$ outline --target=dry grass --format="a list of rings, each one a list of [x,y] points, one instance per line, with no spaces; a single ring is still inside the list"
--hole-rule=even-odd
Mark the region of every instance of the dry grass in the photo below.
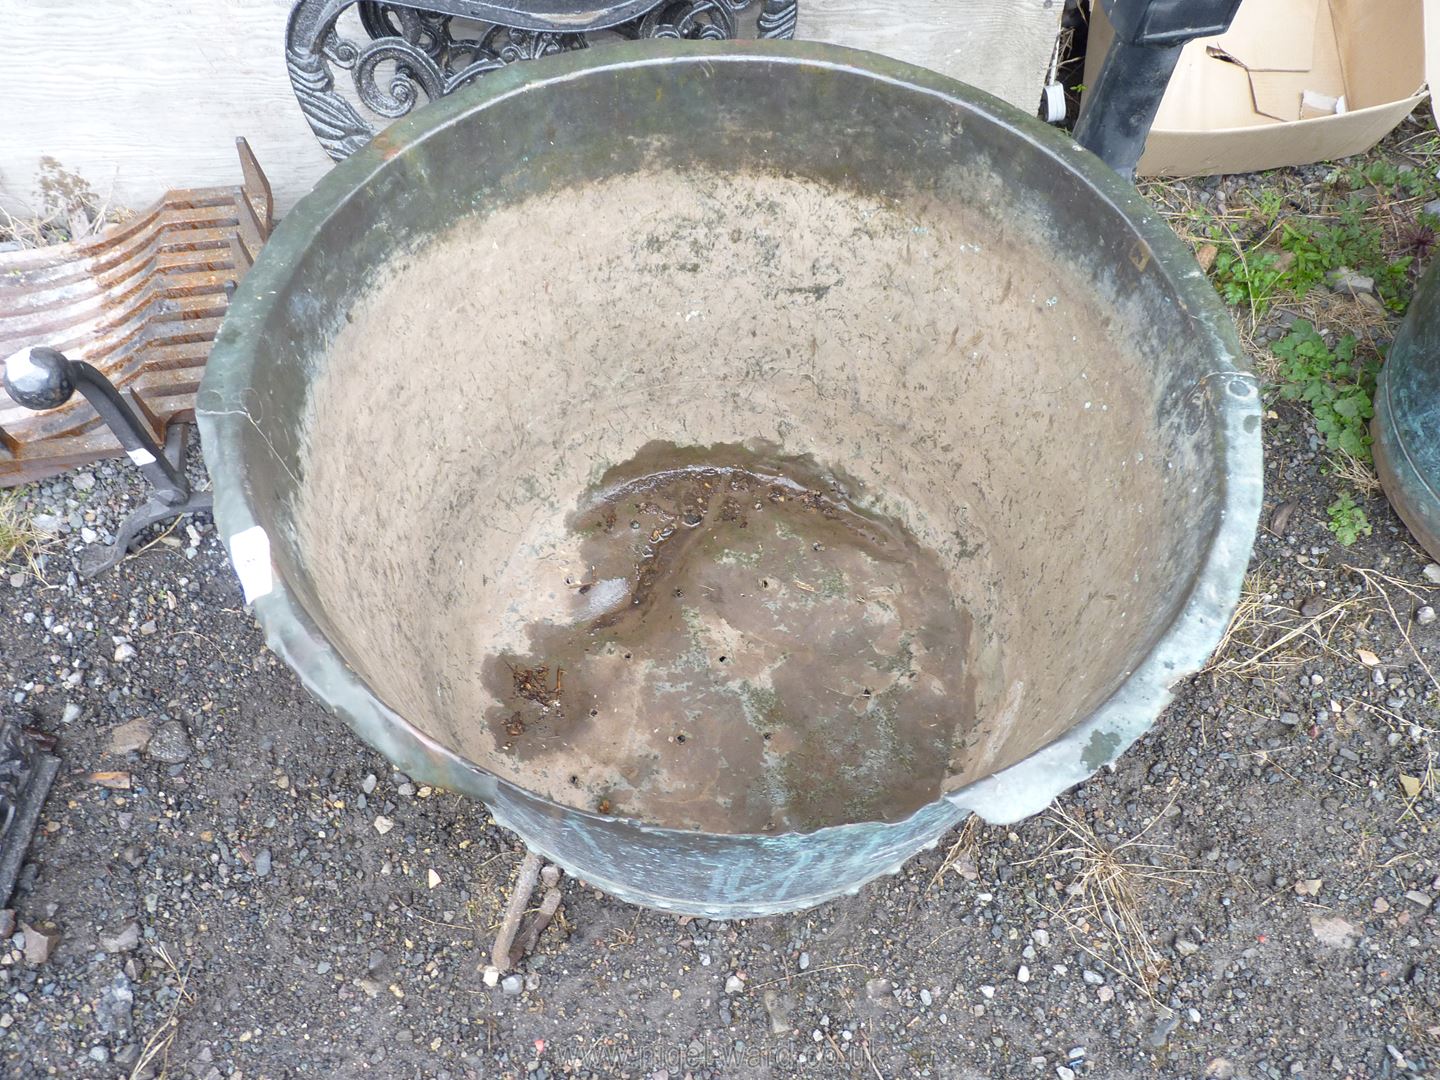
[[[1435,750],[1427,748],[1425,752],[1426,761],[1423,768],[1418,771],[1418,775],[1413,777],[1402,775],[1402,785],[1407,779],[1414,784],[1413,794],[1408,790],[1404,790],[1405,806],[1396,824],[1409,820],[1420,820],[1416,807],[1423,801],[1434,802],[1440,791],[1440,769],[1437,769],[1437,755]]]
[[[1333,327],[1339,335],[1348,333],[1373,350],[1390,341],[1394,331],[1394,316],[1367,294],[1364,299],[1345,293],[1335,293],[1323,288],[1312,288],[1301,298],[1287,298],[1282,306],[1317,327]]]
[[[1272,681],[1282,678],[1298,666],[1323,654],[1348,660],[1331,642],[1348,618],[1366,606],[1365,597],[1359,596],[1329,601],[1320,612],[1312,616],[1304,616],[1288,602],[1279,600],[1278,589],[1264,576],[1263,567],[1247,574],[1242,585],[1241,597],[1224,636],[1203,672],[1215,677],[1259,678]]]
[[[36,528],[21,506],[20,496],[15,491],[2,491],[0,495],[0,565],[8,566],[12,564],[22,565],[38,578],[42,578],[37,559],[52,542],[50,537]]]
[[[1049,861],[1069,870],[1070,880],[1064,889],[1065,902],[1050,914],[1066,926],[1075,945],[1097,962],[1153,1000],[1153,990],[1169,964],[1156,948],[1144,923],[1144,914],[1150,894],[1158,887],[1185,885],[1189,876],[1204,873],[1184,866],[1187,860],[1171,847],[1146,841],[1144,837],[1169,808],[1169,804],[1137,834],[1111,847],[1104,844],[1084,821],[1058,806],[1048,817],[1059,828],[1040,855],[1023,865]]]
[[[130,1075],[132,1080],[148,1075],[163,1080],[167,1076],[170,1054],[179,1025],[179,1012],[181,1007],[195,1004],[195,996],[188,991],[189,963],[182,969],[164,944],[152,947],[152,952],[169,975],[176,983],[174,1000],[166,1017],[146,1041]]]
[[[941,864],[926,887],[927,892],[942,881],[947,874],[953,873],[968,881],[974,881],[978,876],[978,845],[983,823],[978,815],[972,814],[964,823],[956,840],[951,846]]]
[[[1440,692],[1440,681],[1421,653],[1415,646],[1410,635],[1410,622],[1408,618],[1402,620],[1392,600],[1391,589],[1401,591],[1409,595],[1414,606],[1425,603],[1431,586],[1425,583],[1408,581],[1385,574],[1377,570],[1347,565],[1346,570],[1361,577],[1367,586],[1381,601],[1394,626],[1417,664],[1425,673],[1435,691]]]
[[[0,206],[0,241],[14,241],[24,248],[35,248],[48,246],[62,242],[68,237],[68,229],[59,210],[54,210],[44,215],[32,217],[16,217]]]
[[[1435,1009],[1406,1002],[1401,1005],[1406,1027],[1413,1042],[1426,1047],[1433,1051],[1440,1050],[1440,1015]]]
[[[1375,497],[1382,494],[1382,488],[1373,466],[1369,463],[1360,461],[1344,451],[1337,451],[1331,458],[1331,475],[1356,491],[1368,496]]]
[[[84,240],[96,235],[110,225],[122,223],[135,215],[132,210],[112,207],[108,198],[103,200],[89,193],[76,197],[68,206],[48,208],[44,213],[33,216],[15,216],[0,206],[0,241],[15,241],[22,249],[37,248]]]

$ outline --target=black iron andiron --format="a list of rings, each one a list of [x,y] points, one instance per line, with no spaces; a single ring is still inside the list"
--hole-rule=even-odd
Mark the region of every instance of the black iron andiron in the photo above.
[[[91,364],[70,360],[55,349],[37,346],[20,350],[4,362],[3,387],[17,404],[36,411],[60,407],[78,389],[116,436],[127,455],[156,489],[156,493],[120,525],[114,545],[92,547],[81,558],[79,570],[82,577],[92,577],[123,561],[133,541],[143,529],[158,522],[212,506],[212,493],[192,491],[184,474],[184,459],[190,425],[174,422],[168,429],[165,448],[161,448],[109,380]]]

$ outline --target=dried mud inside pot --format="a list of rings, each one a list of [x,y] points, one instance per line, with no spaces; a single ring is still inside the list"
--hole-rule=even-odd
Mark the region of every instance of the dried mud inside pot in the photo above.
[[[806,831],[858,821],[897,821],[942,795],[948,779],[989,768],[1017,709],[1069,710],[1104,686],[1071,666],[1100,642],[1089,619],[1105,621],[1113,650],[1138,604],[1135,580],[1097,597],[1101,583],[1123,577],[1147,538],[1114,545],[1115,526],[1163,500],[1163,466],[1123,417],[1143,406],[1125,377],[1126,351],[1108,336],[1077,285],[974,213],[866,197],[793,177],[655,171],[534,199],[457,226],[405,260],[353,306],[313,390],[299,523],[302,547],[336,554],[313,568],[333,634],[370,685],[397,711],[486,768],[562,804],[703,832]],[[1025,524],[1083,510],[1101,492],[1074,487],[1064,455],[995,453],[997,442],[1042,444],[1045,419],[1022,399],[1054,378],[1036,358],[1074,354],[1095,398],[1073,423],[1079,445],[1123,437],[1125,502],[1057,549],[1029,542]],[[1052,507],[995,515],[990,493],[1039,484]],[[390,403],[383,426],[365,421],[375,397]],[[1083,580],[1092,588],[1061,601],[1053,589]],[[432,389],[442,385],[448,407],[436,414]],[[349,485],[365,499],[332,497]]]

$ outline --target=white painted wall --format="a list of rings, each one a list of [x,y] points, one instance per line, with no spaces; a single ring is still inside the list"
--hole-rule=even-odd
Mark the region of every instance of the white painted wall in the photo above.
[[[0,0],[0,206],[14,212],[37,211],[44,201],[38,185],[43,157],[84,179],[98,196],[118,206],[143,207],[169,188],[238,183],[233,137],[245,134],[271,179],[282,213],[330,166],[296,105],[282,59],[287,0]],[[981,87],[1031,113],[1037,107],[1063,4],[1061,0],[802,0],[798,36],[879,51],[930,67]]]

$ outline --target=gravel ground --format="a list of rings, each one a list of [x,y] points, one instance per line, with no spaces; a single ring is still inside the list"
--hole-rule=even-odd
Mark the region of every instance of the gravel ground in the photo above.
[[[318,707],[265,648],[208,519],[181,526],[98,582],[79,583],[70,571],[77,552],[143,496],[132,469],[105,463],[26,490],[27,505],[55,535],[40,576],[10,564],[0,579],[0,663],[6,712],[56,739],[63,763],[17,892],[15,938],[0,944],[0,1074],[34,1077],[679,1077],[1371,1077],[1440,1075],[1440,970],[1434,901],[1440,894],[1435,765],[1440,628],[1433,618],[1439,576],[1377,495],[1363,497],[1375,535],[1346,550],[1323,527],[1334,485],[1304,411],[1278,404],[1267,426],[1267,502],[1242,618],[1215,668],[1183,686],[1159,725],[1107,772],[1065,796],[1052,812],[1007,829],[971,824],[857,896],[789,917],[722,924],[639,911],[565,879],[562,916],[515,978],[491,990],[478,973],[523,851],[476,803],[411,783]]]

